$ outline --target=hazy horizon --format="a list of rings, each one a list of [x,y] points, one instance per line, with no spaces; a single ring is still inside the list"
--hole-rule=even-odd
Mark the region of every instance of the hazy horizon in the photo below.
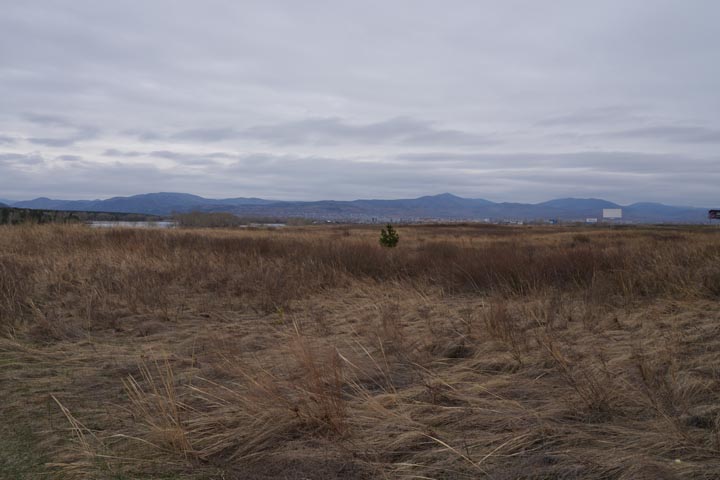
[[[555,200],[563,200],[567,199],[582,200],[601,200],[610,202],[622,206],[627,206],[637,203],[657,203],[670,206],[700,208],[715,208],[711,205],[703,205],[673,204],[665,202],[649,202],[642,200],[635,202],[624,203],[615,201],[611,198],[589,197],[552,197],[537,201],[531,202],[517,202],[511,199],[495,199],[477,196],[475,197],[468,197],[455,194],[451,192],[443,192],[431,193],[414,197],[374,197],[356,198],[340,200],[332,198],[323,198],[316,200],[280,199],[271,196],[261,197],[244,197],[240,196],[222,197],[195,194],[191,192],[146,192],[138,194],[128,195],[120,195],[90,198],[72,197],[48,197],[44,196],[29,198],[14,199],[3,197],[0,193],[0,201],[5,200],[16,202],[28,201],[40,198],[48,198],[52,200],[65,201],[101,201],[113,198],[125,198],[137,195],[168,194],[186,194],[199,196],[206,199],[219,200],[235,198],[257,198],[270,201],[299,201],[297,202],[306,201],[310,202],[319,201],[344,201],[367,200],[402,200],[413,199],[423,197],[432,197],[444,195],[450,195],[470,200],[486,200],[496,203],[512,203],[539,204]]]
[[[559,197],[600,198],[624,205],[642,201],[712,208],[720,203],[719,36],[720,3],[707,0],[577,2],[489,1],[308,2],[136,1],[121,2],[65,1],[4,2],[0,25],[0,199],[98,199],[161,191],[193,193],[208,198],[255,197],[283,200],[335,200],[412,198],[445,192],[499,202],[538,203]]]

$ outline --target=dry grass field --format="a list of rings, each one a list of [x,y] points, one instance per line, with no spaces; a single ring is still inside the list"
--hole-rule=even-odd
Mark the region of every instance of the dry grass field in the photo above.
[[[720,479],[720,229],[701,227],[570,228],[566,227],[430,226],[400,227],[400,246],[386,250],[378,244],[379,227],[293,227],[274,230],[228,229],[131,230],[57,226],[0,227],[0,478],[185,479],[563,479]]]

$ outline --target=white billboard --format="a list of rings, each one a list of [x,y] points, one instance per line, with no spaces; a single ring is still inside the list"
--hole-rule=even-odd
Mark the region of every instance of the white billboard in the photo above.
[[[603,209],[603,218],[606,219],[621,219],[622,217],[622,209]]]

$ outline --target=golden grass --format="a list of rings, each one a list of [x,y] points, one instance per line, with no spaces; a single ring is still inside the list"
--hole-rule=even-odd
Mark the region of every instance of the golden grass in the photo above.
[[[94,230],[78,226],[0,227],[0,419],[4,425],[0,444],[0,479],[45,469],[47,478],[491,478],[495,479],[586,478],[720,478],[720,231],[692,227],[603,229],[473,226],[405,226],[398,249],[381,249],[376,229],[368,227],[296,227],[274,230]],[[38,465],[28,466],[20,448],[35,448]],[[27,443],[10,442],[10,434],[27,431]]]

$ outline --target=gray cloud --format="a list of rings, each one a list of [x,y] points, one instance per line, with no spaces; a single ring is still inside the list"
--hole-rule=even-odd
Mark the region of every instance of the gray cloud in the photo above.
[[[467,197],[484,198],[497,201],[540,201],[561,196],[594,196],[601,190],[614,201],[630,203],[636,200],[634,189],[643,184],[642,200],[711,206],[720,177],[714,168],[720,158],[700,159],[620,152],[612,153],[578,152],[561,156],[534,154],[493,155],[471,154],[456,156],[450,165],[425,157],[422,168],[408,168],[407,162],[418,162],[418,155],[405,154],[379,161],[365,159],[291,155],[276,155],[265,153],[227,154],[229,164],[205,163],[203,154],[189,155],[198,161],[190,165],[182,163],[176,168],[164,169],[149,162],[127,164],[120,162],[109,164],[94,164],[87,162],[64,162],[60,165],[50,164],[37,155],[5,154],[0,157],[0,163],[6,174],[0,178],[0,194],[19,198],[23,182],[33,181],[48,196],[64,198],[97,198],[107,192],[109,196],[141,193],[149,191],[190,191],[210,197],[255,196],[280,199],[319,199],[386,198],[416,196],[417,192],[441,193],[449,183],[453,185],[453,192]],[[678,185],[691,184],[696,193],[695,200],[687,201],[688,195]],[[197,176],[204,178],[202,188],[198,188]],[[174,161],[177,152],[167,152]],[[29,165],[42,170],[27,171]],[[450,158],[449,154],[432,154]]]
[[[28,142],[34,145],[50,147],[64,147],[71,146],[78,142],[90,140],[98,137],[99,132],[96,128],[86,127],[70,127],[74,129],[74,131],[61,137],[31,137],[27,138]],[[48,123],[48,125],[56,125],[52,123]]]
[[[223,152],[216,152],[205,155],[207,158],[218,159],[233,159],[238,158],[238,154],[235,154]]]
[[[149,152],[149,155],[161,158],[172,159],[174,160],[185,157],[185,155],[177,152],[167,151],[152,151],[154,152]]]
[[[164,136],[152,130],[146,130],[133,128],[131,129],[127,129],[122,132],[123,134],[134,137],[141,141],[146,142],[151,142],[157,140],[163,140]]]
[[[173,140],[187,141],[214,142],[230,139],[242,138],[242,135],[238,131],[232,128],[226,127],[225,128],[203,129],[195,129],[185,130],[172,135],[170,138]]]
[[[22,167],[44,163],[44,158],[40,155],[36,153],[25,154],[13,153],[0,153],[0,166],[11,167]]]
[[[181,141],[214,142],[233,139],[246,140],[256,140],[267,144],[280,146],[299,145],[386,144],[419,145],[489,145],[499,143],[498,139],[459,130],[438,128],[431,122],[405,117],[398,117],[378,122],[363,124],[354,124],[339,118],[312,118],[296,121],[270,125],[255,126],[240,130],[229,127],[185,130],[171,135],[169,139]]]
[[[105,150],[102,154],[109,157],[138,157],[144,155],[140,152],[136,151],[127,151],[119,150],[114,148],[110,148]]]
[[[634,138],[655,140],[684,143],[720,143],[720,129],[713,129],[695,126],[654,126],[611,132],[605,135],[614,137],[627,138]]]
[[[79,162],[83,160],[83,157],[76,155],[62,155],[55,157],[57,161],[58,160],[64,162]]]
[[[406,145],[439,143],[443,144],[474,145],[496,143],[485,137],[467,132],[449,129],[438,129],[429,122],[406,117],[398,117],[383,121],[366,124],[351,124],[339,118],[316,118],[276,125],[252,127],[242,132],[242,136],[266,141],[270,143],[282,145],[302,144],[373,143],[398,143]]]
[[[148,153],[149,156],[167,159],[175,161],[175,162],[187,165],[192,165],[209,166],[217,162],[211,155],[202,154],[184,153],[164,150],[162,151],[153,151]]]
[[[603,125],[621,122],[640,122],[644,121],[644,117],[636,113],[636,108],[628,106],[616,106],[612,107],[607,107],[587,109],[582,110],[549,117],[536,122],[536,126],[543,127],[571,127],[582,126]]]
[[[27,140],[34,145],[53,147],[65,147],[73,145],[77,140],[76,138],[36,138],[32,137]]]
[[[649,154],[634,152],[591,152],[593,151],[555,154],[530,153],[508,154],[476,154],[472,153],[460,154],[449,152],[413,153],[396,155],[395,159],[409,165],[428,164],[449,168],[502,169],[513,168],[519,170],[554,172],[566,169],[574,169],[587,172],[588,177],[593,176],[598,172],[616,173],[620,175],[653,173],[659,175],[664,175],[685,172],[689,169],[694,170],[698,176],[705,174],[720,162],[720,157],[693,158],[681,155],[663,154]]]
[[[27,113],[22,116],[28,121],[36,124],[53,126],[74,127],[74,124],[66,118],[58,115],[54,115],[31,113]]]
[[[303,2],[194,2],[187,0],[100,2],[89,0],[39,0],[31,2],[6,2],[0,20],[0,133],[0,196],[23,198],[46,195],[92,198],[160,190],[180,190],[212,196],[254,196],[297,199],[413,196],[445,191],[500,200],[537,201],[559,196],[588,195],[619,201],[654,200],[700,205],[717,202],[717,146],[720,141],[717,34],[720,2],[697,0],[691,6],[672,0],[578,2],[574,0],[487,2],[458,0],[450,5],[414,0],[351,2],[316,1],[311,8]]]
[[[179,163],[192,164],[205,164],[207,165],[216,163],[220,159],[237,159],[239,154],[234,154],[221,152],[205,153],[193,153],[181,152],[170,150],[156,150],[143,152],[133,150],[129,151],[114,149],[107,149],[103,152],[103,156],[117,158],[127,158],[150,157],[161,158],[175,161]]]
[[[32,125],[31,132],[42,132],[44,135],[29,135],[26,139],[27,142],[33,145],[49,147],[66,147],[71,146],[78,142],[94,139],[99,136],[100,130],[96,127],[87,126],[81,125],[61,115],[30,113],[24,113],[18,116],[25,121]]]

